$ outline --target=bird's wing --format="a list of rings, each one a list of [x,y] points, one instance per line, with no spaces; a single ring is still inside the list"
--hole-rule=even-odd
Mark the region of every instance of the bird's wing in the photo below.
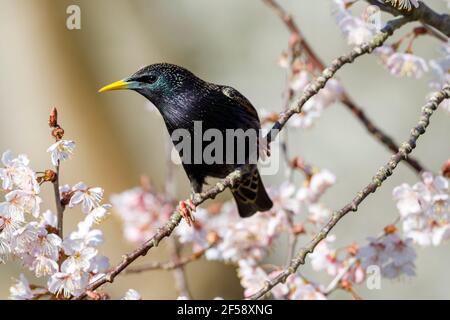
[[[258,113],[249,100],[238,91],[235,89],[231,87],[225,86],[220,86],[220,89],[223,94],[230,99],[236,104],[244,108],[246,112],[259,121]]]

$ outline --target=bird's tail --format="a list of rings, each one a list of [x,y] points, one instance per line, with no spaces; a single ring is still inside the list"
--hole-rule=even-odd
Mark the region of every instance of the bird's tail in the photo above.
[[[273,204],[267,193],[257,168],[256,169],[256,165],[251,171],[251,172],[245,175],[239,185],[231,189],[233,195],[237,204],[239,215],[242,217],[249,217],[259,211],[263,212],[268,210],[272,208]]]

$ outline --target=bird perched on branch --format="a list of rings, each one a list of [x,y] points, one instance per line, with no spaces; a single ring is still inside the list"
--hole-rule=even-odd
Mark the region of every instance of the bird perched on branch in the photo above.
[[[248,131],[249,129],[260,132],[260,122],[257,112],[250,102],[236,90],[227,86],[213,84],[202,80],[186,69],[172,64],[162,63],[148,66],[143,68],[127,78],[113,83],[102,88],[99,92],[114,90],[128,89],[138,92],[155,105],[161,114],[174,144],[178,141],[173,137],[176,130],[183,129],[195,136],[197,132],[195,123],[201,123],[203,133],[210,129],[217,129],[225,138],[227,129]],[[179,150],[183,166],[190,181],[193,192],[200,193],[207,177],[224,178],[242,165],[247,167],[239,183],[231,188],[235,200],[241,217],[248,217],[259,211],[269,210],[272,206],[272,202],[268,196],[255,163],[250,160],[250,150],[259,149],[259,140],[252,142],[247,138],[244,143],[233,140],[231,145],[239,152],[245,152],[244,163],[238,163],[237,158],[240,154],[232,156],[232,161],[217,161],[213,163],[203,160],[203,153],[207,147],[205,141],[201,141],[201,149],[196,149],[193,138],[188,141],[195,153],[188,157],[185,150]],[[192,210],[196,209],[190,201],[180,203],[181,213],[190,225],[193,221]],[[225,158],[230,151],[225,147],[229,141],[222,140],[222,147],[214,151],[223,154]],[[198,162],[199,153],[201,154]]]

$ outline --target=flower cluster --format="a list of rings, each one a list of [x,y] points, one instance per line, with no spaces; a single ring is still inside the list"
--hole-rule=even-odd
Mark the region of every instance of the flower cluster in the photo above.
[[[98,248],[104,241],[102,232],[95,227],[100,222],[107,216],[110,205],[101,203],[104,191],[100,188],[91,188],[80,182],[71,187],[66,185],[60,188],[59,200],[63,211],[66,207],[73,208],[79,205],[85,216],[75,229],[63,238],[59,229],[57,215],[49,210],[42,210],[43,202],[40,196],[41,184],[48,182],[55,183],[58,178],[55,172],[47,170],[43,173],[36,173],[30,166],[30,161],[26,155],[21,155],[14,157],[10,151],[5,151],[2,157],[3,166],[0,170],[0,178],[2,182],[2,190],[6,193],[4,197],[5,201],[0,203],[0,262],[4,263],[11,257],[19,261],[23,267],[31,271],[38,278],[47,277],[47,285],[43,287],[31,285],[26,277],[22,274],[10,290],[12,299],[35,299],[47,296],[59,298],[67,298],[80,295],[84,292],[88,284],[104,274],[109,267],[109,262],[107,258],[98,254]],[[51,154],[51,160],[54,165],[59,167],[62,161],[67,160],[74,150],[76,144],[72,141],[62,140],[62,130],[55,124],[59,128],[57,141],[48,150]]]
[[[415,274],[415,263],[416,253],[412,246],[412,238],[403,239],[396,233],[391,233],[378,238],[369,238],[369,243],[367,246],[360,248],[358,257],[361,261],[361,266],[365,269],[371,266],[376,266],[380,268],[382,276],[391,279],[400,277],[401,275],[414,276]]]
[[[430,83],[430,87],[434,90],[439,90],[443,85],[449,81],[450,41],[442,42],[441,58],[428,60],[413,53],[413,43],[422,35],[428,34],[428,30],[423,27],[416,27],[414,30],[404,35],[397,41],[393,43],[387,43],[374,51],[375,54],[390,73],[399,77],[410,77],[418,79],[431,71],[434,75],[433,79]],[[334,14],[337,20],[338,25],[350,45],[360,45],[370,40],[382,27],[380,10],[374,6],[368,6],[365,10],[361,17],[354,16],[349,9],[354,2],[343,0],[333,0],[334,6]],[[419,3],[415,0],[385,0],[385,2],[399,9],[408,11],[418,7]],[[444,101],[441,105],[445,110],[450,111],[450,102]],[[406,48],[403,52],[399,51],[403,43],[407,43]]]
[[[161,227],[169,218],[175,208],[172,203],[165,194],[159,194],[155,192],[148,186],[140,186],[112,196],[111,201],[123,220],[124,224],[124,238],[133,243],[140,244],[151,238],[159,227]]]
[[[343,90],[338,80],[332,79],[327,84],[321,91],[307,102],[302,108],[302,112],[292,117],[288,123],[288,126],[292,128],[300,128],[304,129],[312,127],[315,120],[319,118],[325,109],[341,99]],[[292,65],[289,65],[289,56],[285,52],[280,59],[279,65],[285,69],[289,68],[292,73],[289,78],[289,87],[294,97],[304,92],[308,85],[314,78],[318,70],[312,69],[310,65],[304,63],[304,60],[302,56],[296,57],[292,63]],[[269,118],[270,113],[266,111],[262,111],[262,118]]]
[[[435,176],[429,172],[422,174],[422,181],[417,183],[412,186],[406,184],[396,187],[392,192],[402,219],[403,232],[416,243],[422,246],[437,245],[450,238],[450,205],[449,184],[448,180],[442,176]]]

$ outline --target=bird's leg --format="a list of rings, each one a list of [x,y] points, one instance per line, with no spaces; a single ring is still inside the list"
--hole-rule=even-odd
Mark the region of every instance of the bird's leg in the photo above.
[[[180,201],[179,205],[180,211],[181,214],[188,224],[190,226],[192,226],[195,221],[195,218],[193,214],[196,210],[196,206],[193,202],[194,199],[196,194],[201,193],[202,189],[202,183],[200,183],[195,179],[191,179],[191,193],[190,200],[186,201]]]
[[[182,216],[185,220],[189,226],[192,226],[195,221],[195,218],[193,214],[196,210],[196,207],[191,199],[187,201],[180,201],[179,204],[179,210]]]

